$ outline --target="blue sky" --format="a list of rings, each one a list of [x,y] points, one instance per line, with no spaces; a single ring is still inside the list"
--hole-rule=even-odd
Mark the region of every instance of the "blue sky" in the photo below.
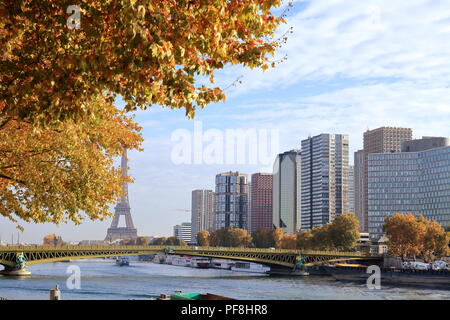
[[[297,2],[289,13],[286,24],[279,29],[280,34],[292,27],[293,33],[278,54],[277,59],[287,54],[287,61],[268,71],[246,70],[240,67],[229,67],[216,74],[216,85],[226,87],[239,77],[243,82],[227,90],[228,97],[226,103],[217,103],[197,112],[196,121],[201,122],[204,131],[215,129],[223,133],[229,129],[279,130],[279,152],[300,147],[300,141],[308,136],[323,133],[348,133],[350,138],[350,158],[353,162],[353,152],[361,147],[363,131],[381,126],[403,126],[412,128],[414,137],[425,135],[450,136],[450,1],[400,0],[395,1],[381,0],[314,0]],[[175,209],[190,209],[191,190],[199,188],[214,188],[214,174],[229,170],[237,170],[249,174],[261,171],[261,165],[243,164],[218,165],[194,164],[174,165],[171,156],[174,146],[171,135],[181,128],[193,132],[194,121],[184,118],[184,110],[172,110],[156,107],[148,110],[136,112],[136,120],[143,126],[144,152],[129,152],[131,174],[136,181],[129,188],[132,213],[139,235],[171,236],[173,225],[190,220],[190,214]],[[26,241],[40,241],[44,235],[53,232],[61,235],[64,240],[103,239],[110,224],[109,220],[102,222],[86,222],[78,227],[68,224],[57,227],[50,225],[25,225],[25,233],[20,237]],[[13,225],[2,218],[0,222],[0,234],[4,241],[10,241],[11,233],[18,234]]]

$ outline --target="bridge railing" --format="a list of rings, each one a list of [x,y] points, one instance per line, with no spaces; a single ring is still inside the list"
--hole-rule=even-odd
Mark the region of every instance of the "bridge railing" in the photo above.
[[[144,253],[147,251],[159,251],[163,252],[167,248],[182,252],[197,251],[207,251],[240,252],[270,253],[285,254],[318,255],[340,256],[359,257],[377,257],[381,255],[377,254],[371,254],[359,252],[326,251],[310,250],[277,249],[249,248],[216,247],[188,246],[153,245],[146,245],[139,246],[133,245],[129,246],[123,245],[88,245],[90,246],[76,245],[50,246],[37,245],[33,246],[0,246],[0,252],[12,252],[22,251],[26,252],[41,251],[103,251],[101,250],[108,251],[112,250],[123,251],[141,251]]]

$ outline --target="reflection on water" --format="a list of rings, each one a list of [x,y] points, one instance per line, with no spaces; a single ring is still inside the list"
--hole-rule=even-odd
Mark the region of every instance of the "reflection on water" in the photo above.
[[[129,267],[119,267],[111,260],[81,260],[68,263],[51,263],[32,266],[28,268],[32,273],[32,277],[25,277],[13,278],[0,276],[0,297],[5,297],[11,299],[48,299],[49,289],[54,288],[57,283],[61,290],[61,299],[151,299],[163,293],[169,294],[177,290],[188,292],[207,292],[226,296],[238,299],[446,299],[450,300],[450,291],[425,289],[387,287],[382,285],[382,290],[369,290],[365,285],[339,282],[330,277],[323,276],[295,277],[271,277],[261,274],[253,274],[214,269],[197,269],[167,265],[163,265],[144,262],[132,262]],[[68,289],[66,285],[67,278],[71,275],[65,271],[71,265],[76,265],[80,267],[81,273],[81,289]]]

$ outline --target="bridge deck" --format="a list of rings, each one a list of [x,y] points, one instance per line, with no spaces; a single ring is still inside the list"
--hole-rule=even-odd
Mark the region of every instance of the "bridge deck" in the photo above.
[[[269,265],[276,265],[290,268],[294,267],[299,257],[304,257],[306,265],[310,265],[333,260],[353,260],[357,259],[364,260],[380,259],[380,255],[365,254],[358,252],[316,251],[309,251],[277,249],[241,248],[186,246],[129,246],[101,245],[99,246],[5,246],[0,247],[0,264],[10,267],[13,267],[16,263],[17,254],[22,253],[27,265],[73,259],[83,259],[101,257],[131,255],[139,255],[163,253],[238,260],[251,261]]]

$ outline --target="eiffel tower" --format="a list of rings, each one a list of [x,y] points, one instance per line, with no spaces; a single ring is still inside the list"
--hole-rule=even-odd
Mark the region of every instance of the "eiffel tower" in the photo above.
[[[115,206],[115,212],[113,220],[110,228],[108,228],[107,233],[105,240],[111,242],[119,239],[128,240],[130,239],[135,240],[137,237],[137,229],[134,227],[131,214],[128,196],[128,186],[126,182],[123,182],[123,188],[124,194],[121,198],[120,202]],[[123,178],[127,176],[127,153],[126,148],[122,155],[121,162],[122,176]],[[121,215],[125,216],[126,227],[118,227],[119,219]]]

